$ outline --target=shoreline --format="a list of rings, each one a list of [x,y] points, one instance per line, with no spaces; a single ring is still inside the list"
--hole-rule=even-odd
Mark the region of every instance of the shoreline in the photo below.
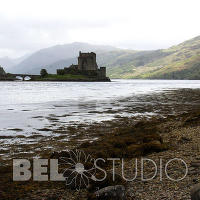
[[[199,90],[194,91],[196,95],[190,96],[189,90],[180,90],[177,94],[181,94],[185,97],[184,101],[193,99],[192,104],[185,103],[184,110],[182,105],[171,104],[168,109],[166,104],[161,103],[161,107],[166,115],[162,116],[153,116],[150,118],[144,118],[137,120],[137,117],[129,117],[119,118],[101,123],[87,124],[80,124],[75,127],[71,126],[67,128],[68,134],[71,134],[75,140],[71,141],[61,141],[66,138],[66,129],[62,128],[55,130],[55,134],[57,133],[62,134],[57,138],[48,140],[40,135],[34,134],[32,137],[38,138],[43,137],[35,144],[20,144],[10,149],[10,157],[13,153],[13,158],[32,158],[33,156],[38,156],[42,158],[59,158],[63,151],[70,149],[75,149],[78,147],[85,152],[95,157],[115,157],[126,158],[128,163],[137,158],[145,157],[159,162],[158,159],[162,158],[164,163],[175,157],[183,158],[189,167],[189,173],[185,180],[178,182],[170,182],[165,176],[161,183],[158,176],[151,182],[140,181],[139,177],[135,181],[126,183],[116,182],[114,184],[123,184],[126,189],[127,199],[136,199],[141,200],[146,199],[150,200],[157,199],[161,199],[169,200],[174,199],[179,200],[183,199],[190,200],[190,189],[196,183],[200,182],[200,173],[197,168],[192,167],[192,162],[197,161],[200,157],[200,115],[199,104],[197,100],[199,96]],[[12,166],[9,160],[7,167],[0,165],[0,188],[2,199],[29,199],[34,200],[47,199],[54,195],[54,199],[76,199],[85,200],[89,198],[88,195],[93,194],[94,190],[88,192],[87,190],[81,190],[81,193],[65,188],[64,182],[34,182],[30,181],[26,182],[12,182]],[[180,164],[177,164],[169,168],[169,174],[173,176],[181,172]],[[130,165],[126,165],[125,172],[127,176],[133,176],[130,171]],[[46,146],[50,146],[54,145],[54,149],[41,149]],[[152,167],[147,168],[147,174],[152,173]],[[102,186],[104,187],[112,185],[110,181]],[[28,154],[28,150],[37,150],[32,154]],[[120,165],[117,164],[116,169],[120,171]],[[170,110],[174,110],[174,113],[170,115]],[[171,97],[167,95],[167,102]],[[153,99],[150,95],[147,99]],[[5,164],[1,159],[0,163]],[[61,197],[61,193],[66,195]],[[106,166],[109,168],[112,166]]]
[[[126,127],[126,123],[135,125],[139,121],[145,119],[149,120],[157,118],[161,119],[166,117],[184,113],[185,112],[191,112],[200,107],[200,89],[178,89],[180,90],[168,91],[164,91],[160,93],[148,94],[144,94],[137,97],[129,97],[116,101],[112,104],[104,105],[105,110],[97,111],[95,106],[90,108],[91,105],[86,103],[82,105],[81,109],[85,109],[79,115],[84,118],[85,115],[91,117],[89,118],[95,117],[99,120],[101,116],[103,121],[83,121],[85,120],[77,121],[70,121],[74,115],[77,116],[78,109],[75,114],[54,112],[44,116],[40,113],[29,115],[29,110],[27,107],[19,113],[24,114],[24,121],[28,115],[34,122],[33,124],[41,123],[37,128],[32,125],[31,127],[23,127],[19,125],[13,126],[5,132],[1,131],[0,141],[1,143],[0,157],[7,160],[14,156],[17,157],[32,157],[36,155],[39,156],[40,152],[50,153],[53,151],[58,151],[63,150],[63,146],[66,150],[78,145],[85,141],[91,141],[96,140],[103,135],[112,131],[118,126]],[[16,112],[11,110],[9,113]],[[108,120],[105,116],[109,116]]]
[[[41,80],[37,79],[39,80],[25,80],[25,82],[111,82],[111,81],[110,79],[102,80],[85,80],[83,79],[84,80],[79,79],[81,80],[76,79],[68,80],[62,79],[64,80]],[[5,82],[16,81],[22,81],[20,80],[15,80],[17,79],[11,80],[13,79],[6,79],[8,80],[0,80],[0,82],[4,82],[5,81]]]
[[[190,200],[190,188],[196,183],[200,181],[200,173],[198,169],[191,166],[191,163],[196,160],[200,159],[200,145],[195,142],[200,140],[200,111],[195,110],[188,113],[168,117],[164,119],[156,118],[148,120],[144,120],[140,121],[135,124],[128,124],[132,121],[125,121],[121,124],[118,123],[118,128],[113,129],[110,135],[104,135],[100,136],[98,140],[90,144],[88,142],[82,143],[79,147],[84,151],[91,154],[93,156],[99,156],[100,149],[104,148],[110,139],[113,146],[111,151],[115,157],[120,151],[115,150],[122,148],[122,140],[117,140],[120,147],[114,147],[113,133],[117,137],[121,138],[127,137],[134,132],[138,132],[141,136],[134,141],[134,144],[144,140],[144,138],[148,138],[144,144],[144,145],[148,146],[148,151],[143,151],[138,154],[133,153],[138,148],[132,150],[132,152],[125,150],[128,156],[126,162],[134,162],[135,158],[141,158],[141,156],[153,160],[158,163],[158,159],[162,158],[165,163],[170,159],[175,157],[182,158],[188,164],[189,170],[188,176],[183,181],[177,182],[170,182],[165,176],[161,183],[159,180],[159,176],[149,182],[140,181],[139,177],[134,182],[126,182],[125,184],[127,199],[136,199],[140,200],[147,199],[151,200],[160,198],[168,200],[173,199],[182,200],[180,199]],[[5,167],[0,166],[1,182],[0,188],[4,191],[3,196],[5,200],[8,197],[14,200],[18,195],[26,199],[42,199],[38,195],[44,192],[43,199],[47,199],[53,194],[48,188],[53,188],[53,193],[66,192],[70,196],[75,196],[71,199],[79,199],[84,200],[88,199],[88,193],[86,190],[82,190],[80,194],[68,189],[66,190],[62,182],[54,184],[50,182],[38,183],[34,183],[30,181],[26,182],[26,186],[21,184],[20,182],[12,182],[9,177],[13,177],[10,170],[13,168],[9,166]],[[180,172],[184,168],[180,168],[180,163],[176,163],[175,166],[170,167],[169,174],[173,176]],[[42,158],[59,158],[59,153],[54,152],[53,154],[43,154]],[[134,175],[130,171],[130,164],[127,164],[125,170],[126,176],[130,175],[131,178]],[[13,194],[7,193],[4,188],[7,187],[16,192]],[[145,165],[147,174],[152,173],[152,169]],[[108,157],[112,155],[109,154],[109,148],[107,145],[106,152]],[[117,164],[115,169],[120,171],[120,165]],[[100,156],[105,158],[105,153]],[[199,178],[195,175],[199,174]],[[164,145],[164,148],[159,148]],[[49,191],[46,193],[43,191]],[[151,137],[146,137],[148,135]],[[130,143],[130,138],[128,140]]]

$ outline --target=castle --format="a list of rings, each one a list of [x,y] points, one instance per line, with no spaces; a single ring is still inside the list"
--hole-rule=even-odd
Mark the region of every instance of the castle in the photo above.
[[[2,76],[6,75],[5,70],[4,72],[3,66],[2,68],[0,64],[0,76]]]
[[[79,75],[77,74],[85,75],[89,77],[94,78],[97,80],[107,81],[110,80],[107,76],[106,78],[106,67],[100,67],[99,69],[96,60],[96,55],[94,52],[88,53],[82,53],[80,50],[78,60],[78,64],[76,65],[73,64],[67,68],[61,69],[57,69],[57,74],[60,75],[68,74]]]

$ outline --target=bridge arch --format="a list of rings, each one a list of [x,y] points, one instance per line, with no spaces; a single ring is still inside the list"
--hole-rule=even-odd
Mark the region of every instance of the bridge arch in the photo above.
[[[27,80],[33,80],[35,78],[39,78],[40,76],[41,75],[37,75],[23,74],[13,74],[13,76],[17,77],[15,78],[19,78],[23,81],[27,81],[25,80],[29,81]]]

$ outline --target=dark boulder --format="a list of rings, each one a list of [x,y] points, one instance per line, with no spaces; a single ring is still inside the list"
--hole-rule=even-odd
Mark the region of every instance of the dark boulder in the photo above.
[[[97,191],[91,196],[87,199],[94,200],[124,200],[126,199],[125,192],[125,187],[122,185],[117,185],[113,186],[109,186],[101,189]]]

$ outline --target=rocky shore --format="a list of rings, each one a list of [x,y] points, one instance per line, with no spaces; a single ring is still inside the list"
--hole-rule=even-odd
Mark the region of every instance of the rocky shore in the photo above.
[[[1,160],[0,173],[0,199],[25,199],[40,200],[77,199],[81,200],[85,199],[117,199],[117,197],[110,198],[106,197],[98,197],[96,192],[108,186],[122,185],[125,189],[125,193],[126,199],[143,200],[163,199],[168,200],[176,199],[177,200],[187,200],[191,199],[190,194],[191,188],[196,184],[200,182],[200,153],[200,111],[197,104],[193,103],[190,107],[190,109],[182,108],[183,112],[165,115],[164,117],[158,116],[137,120],[133,117],[127,118],[120,118],[109,122],[69,128],[72,133],[77,133],[76,137],[84,139],[70,145],[70,149],[74,150],[77,149],[84,151],[86,155],[91,155],[94,159],[101,158],[105,159],[110,158],[120,158],[115,164],[116,175],[116,179],[113,183],[112,177],[101,183],[95,183],[91,182],[89,186],[78,191],[66,186],[64,182],[51,182],[53,181],[38,182],[30,180],[25,182],[13,182],[12,177],[12,166],[11,162],[5,162],[5,160]],[[29,147],[34,149],[38,148],[34,156],[51,159],[67,157],[66,150],[66,143],[57,141],[57,147],[53,153],[52,150],[44,151],[40,150],[45,142],[39,143]],[[151,160],[152,162],[146,160],[143,164],[144,179],[151,178],[155,172],[155,163],[157,167],[157,172],[155,177],[148,181],[142,180],[141,173],[142,170],[141,165],[142,158]],[[122,178],[122,157],[124,160],[124,174],[127,179],[131,179],[135,175],[136,163],[138,175],[133,181],[128,181]],[[112,172],[113,166],[111,161],[101,166],[108,172],[109,176]],[[16,158],[24,158],[24,154],[18,154]],[[83,140],[88,137],[97,139],[87,141]],[[16,150],[13,147],[11,154]],[[33,157],[31,153],[27,158]],[[56,130],[60,132],[65,130]],[[52,142],[48,141],[49,145]],[[174,111],[176,106],[174,104]],[[180,181],[176,181],[182,178]]]
[[[170,180],[164,172],[162,182],[160,179],[160,169],[158,169],[158,175],[153,180],[144,182],[139,180],[128,184],[129,195],[130,199],[147,199],[151,200],[156,199],[164,199],[168,200],[172,199],[181,200],[191,200],[190,194],[191,188],[200,181],[200,171],[199,169],[200,163],[200,113],[199,112],[194,112],[186,115],[178,116],[171,120],[163,124],[164,126],[161,132],[161,136],[163,139],[164,143],[168,143],[169,149],[166,151],[149,154],[147,158],[155,161],[159,167],[159,162],[162,158],[163,166],[163,172],[165,166],[168,161],[175,158],[183,160],[187,164],[188,172],[186,176],[183,180],[177,181]],[[168,168],[167,172],[170,177],[176,180],[183,178],[186,172],[186,168],[183,162],[176,162],[171,163]],[[144,172],[148,174],[155,170],[147,166],[144,168],[147,170]]]

